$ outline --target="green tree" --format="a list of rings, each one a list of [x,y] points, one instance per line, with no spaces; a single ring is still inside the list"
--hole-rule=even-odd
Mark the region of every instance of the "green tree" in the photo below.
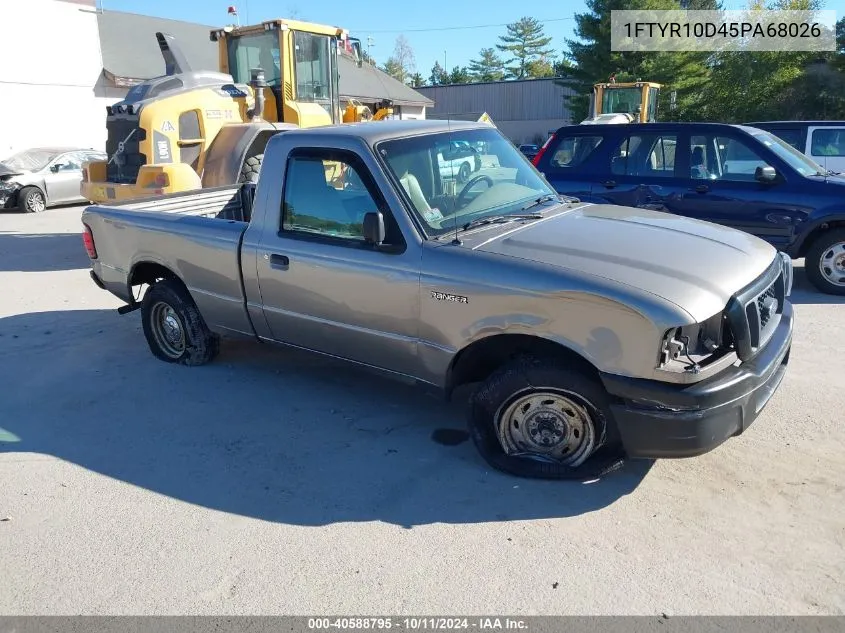
[[[522,79],[527,76],[529,64],[540,58],[550,56],[552,52],[547,47],[553,38],[545,35],[542,23],[532,17],[522,17],[519,21],[506,25],[507,33],[499,38],[502,43],[496,45],[497,49],[511,56],[506,61],[506,70],[511,78]]]
[[[469,64],[469,69],[475,81],[484,82],[501,81],[505,77],[504,65],[503,61],[493,48],[483,48],[479,53],[479,58],[476,60],[471,60]]]
[[[431,73],[428,81],[429,85],[443,85],[449,83],[449,75],[437,60],[431,70]]]
[[[405,75],[405,70],[401,63],[393,57],[391,55],[381,68],[381,70],[395,79],[404,83]]]
[[[424,78],[418,72],[413,74],[410,78],[410,85],[415,88],[424,86],[426,82]]]
[[[447,81],[451,84],[462,84],[471,83],[472,77],[470,73],[466,67],[455,66],[449,75],[449,80]]]
[[[554,77],[556,73],[554,62],[544,58],[541,58],[530,61],[527,65],[526,70],[527,77],[532,78],[545,78]]]

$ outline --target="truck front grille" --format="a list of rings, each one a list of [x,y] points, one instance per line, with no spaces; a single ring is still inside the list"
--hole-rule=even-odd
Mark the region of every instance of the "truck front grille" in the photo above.
[[[107,181],[122,184],[130,184],[136,181],[140,167],[147,163],[147,157],[140,152],[140,144],[146,137],[146,133],[139,125],[139,117],[128,115],[107,116],[107,130],[108,136],[106,147],[109,162],[107,168]]]
[[[779,323],[784,308],[787,282],[782,259],[778,256],[770,267],[757,279],[732,297],[728,304],[727,310],[728,320],[735,339],[737,354],[740,360],[746,361],[754,357],[761,348],[765,346]]]

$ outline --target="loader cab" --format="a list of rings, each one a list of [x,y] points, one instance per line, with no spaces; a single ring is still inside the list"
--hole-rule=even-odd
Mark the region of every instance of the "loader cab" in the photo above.
[[[634,122],[644,123],[657,121],[657,110],[659,94],[661,85],[653,82],[636,82],[632,83],[600,83],[594,85],[592,102],[594,111],[590,115],[594,118],[602,115],[621,114],[628,114],[634,116]]]
[[[304,128],[338,123],[342,120],[339,100],[338,47],[347,40],[345,31],[335,27],[291,20],[271,20],[255,26],[219,29],[211,33],[211,39],[218,41],[220,70],[232,76],[235,84],[250,84],[252,69],[263,68],[266,84],[263,118],[268,121],[292,123]]]

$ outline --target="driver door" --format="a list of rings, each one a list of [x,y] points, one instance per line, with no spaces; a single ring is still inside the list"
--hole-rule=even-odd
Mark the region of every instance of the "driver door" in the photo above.
[[[80,190],[82,175],[82,160],[78,153],[74,152],[60,155],[46,168],[45,179],[47,198],[50,204],[62,204],[74,202],[81,200]]]

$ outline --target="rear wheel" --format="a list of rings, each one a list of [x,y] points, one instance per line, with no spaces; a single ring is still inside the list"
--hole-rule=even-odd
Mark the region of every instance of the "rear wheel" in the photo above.
[[[262,153],[246,159],[241,169],[239,180],[240,183],[257,183],[258,181],[264,154]]]
[[[805,261],[805,271],[810,281],[822,292],[835,295],[845,295],[845,229],[841,228],[825,232],[816,239],[806,254]]]
[[[27,213],[39,213],[46,210],[46,200],[44,195],[37,187],[24,187],[18,195],[18,205],[20,209]]]
[[[578,370],[559,360],[522,357],[507,364],[492,374],[472,397],[469,424],[474,444],[486,461],[494,468],[517,476],[548,479],[564,479],[598,476],[621,466],[621,449],[613,455],[613,446],[607,454],[612,460],[590,465],[589,461],[606,442],[610,415],[607,395],[600,383]]]
[[[154,284],[149,288],[144,297],[141,308],[143,330],[151,352],[158,358],[166,362],[188,365],[200,365],[210,362],[219,352],[219,338],[209,330],[190,295],[182,283],[174,279],[167,279]]]

